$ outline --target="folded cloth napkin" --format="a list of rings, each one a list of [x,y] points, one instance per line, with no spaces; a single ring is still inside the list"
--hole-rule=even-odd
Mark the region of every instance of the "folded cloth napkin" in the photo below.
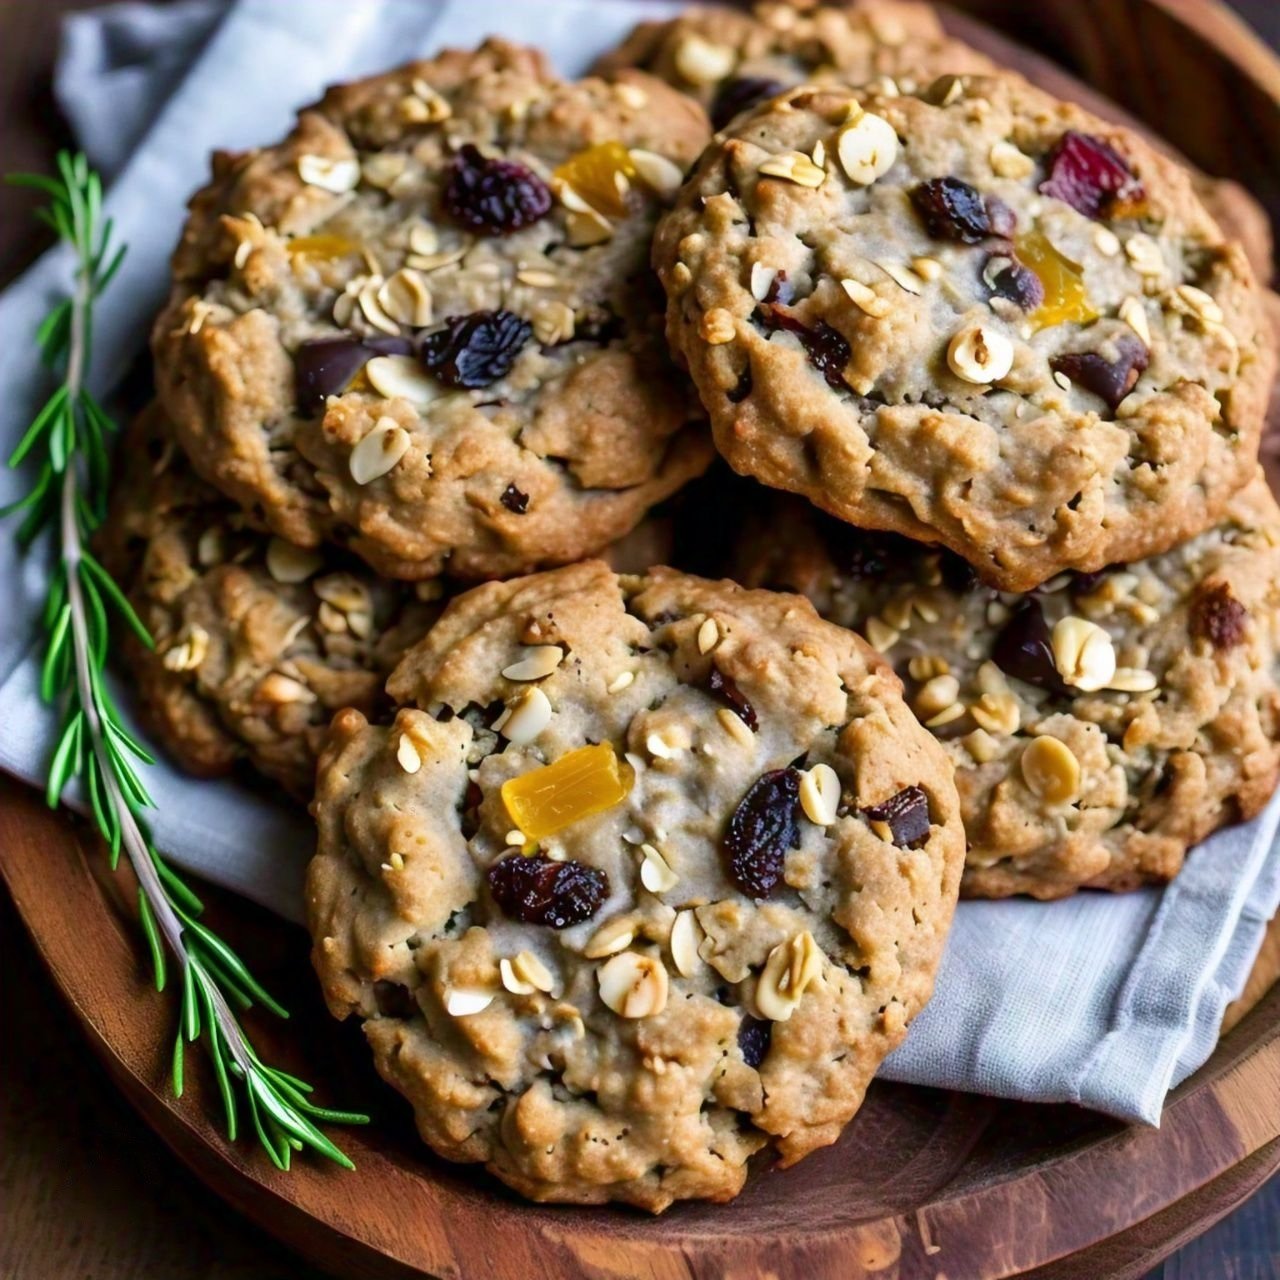
[[[1120,896],[1084,894],[1057,904],[965,902],[958,911],[933,1000],[882,1072],[891,1079],[1038,1101],[1071,1101],[1129,1120],[1158,1123],[1166,1091],[1197,1068],[1212,1051],[1224,1006],[1240,991],[1280,897],[1280,857],[1275,850],[1280,801],[1274,801],[1258,820],[1217,834],[1193,853],[1172,886]],[[374,71],[447,45],[470,46],[492,32],[540,45],[565,73],[576,73],[638,20],[676,8],[653,0],[364,0],[187,0],[164,8],[128,3],[68,18],[56,83],[60,100],[93,161],[118,176],[106,203],[131,252],[103,304],[93,377],[105,393],[144,343],[150,318],[165,288],[166,260],[183,216],[183,201],[206,177],[210,149],[267,143],[284,133],[295,110],[329,83]],[[312,842],[306,818],[235,782],[196,783],[160,763],[146,774],[157,807],[152,828],[174,862],[296,920],[300,915],[300,879]],[[46,566],[38,551],[25,560],[0,536],[0,579],[10,584],[11,606],[0,615],[0,766],[33,783],[42,780],[54,724],[37,697],[33,636]],[[0,385],[7,387],[0,449],[13,443],[43,390],[29,339],[53,292],[67,286],[68,258],[55,250],[0,297]],[[20,479],[0,474],[0,505],[20,492]]]

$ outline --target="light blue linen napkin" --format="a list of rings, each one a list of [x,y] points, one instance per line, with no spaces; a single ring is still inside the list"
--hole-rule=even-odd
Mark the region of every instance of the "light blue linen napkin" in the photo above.
[[[1280,801],[1274,801],[1261,818],[1206,840],[1171,887],[1114,897],[1087,893],[1054,905],[1020,901],[960,904],[933,1000],[882,1072],[892,1079],[1038,1101],[1072,1101],[1125,1119],[1158,1123],[1166,1091],[1198,1067],[1213,1049],[1224,1006],[1242,989],[1268,921],[1280,903],[1280,857],[1275,850]],[[677,7],[648,0],[306,0],[185,0],[173,6],[125,4],[68,18],[58,73],[58,95],[91,159],[116,178],[107,205],[131,254],[105,301],[94,373],[100,389],[107,392],[145,341],[149,320],[165,289],[166,261],[181,222],[185,198],[206,178],[210,149],[267,143],[284,133],[295,109],[333,82],[497,33],[539,44],[565,73],[576,73],[638,20]],[[162,763],[146,775],[157,802],[154,832],[175,862],[296,920],[300,914],[300,877],[313,839],[307,820],[234,782],[195,783]],[[23,563],[0,535],[0,581],[10,585],[0,620],[0,766],[30,781],[41,781],[53,728],[36,696],[32,630],[43,587],[39,555]],[[65,286],[69,262],[53,252],[0,297],[0,382],[6,389],[0,448],[15,439],[41,391],[28,339],[54,292]],[[17,479],[2,474],[0,505],[19,491]]]

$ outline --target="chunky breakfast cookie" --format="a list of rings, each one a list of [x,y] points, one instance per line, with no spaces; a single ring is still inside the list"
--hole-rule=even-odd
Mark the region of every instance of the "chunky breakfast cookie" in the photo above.
[[[351,706],[370,714],[383,703],[382,688],[389,672],[440,612],[438,579],[405,585],[380,581],[348,553],[307,550],[247,528],[241,511],[198,478],[175,446],[163,413],[153,406],[142,415],[123,440],[109,515],[98,539],[102,558],[156,642],[153,651],[129,635],[123,653],[135,679],[141,709],[156,737],[186,770],[201,776],[224,775],[242,758],[304,800],[312,793],[317,755],[334,713]]]
[[[1211,526],[1252,473],[1274,363],[1258,287],[1238,245],[1228,244],[1193,195],[1186,174],[1135,136],[1052,99],[1014,76],[942,79],[918,97],[802,88],[736,120],[708,149],[655,238],[654,259],[669,295],[668,333],[694,376],[722,451],[736,470],[801,494],[847,522],[945,544],[972,562],[986,580],[1007,590],[1027,590],[1065,568],[1089,570],[1155,553]]]
[[[719,6],[691,7],[670,20],[641,22],[618,48],[598,59],[595,70],[604,75],[630,66],[649,72],[694,97],[709,111],[714,128],[724,128],[738,113],[801,82],[835,82],[860,85],[879,77],[888,77],[906,92],[927,84],[943,73],[987,72],[993,68],[988,58],[958,41],[947,38],[935,10],[928,5],[897,0],[865,0],[860,4],[807,6],[790,3],[759,3],[749,10]]]
[[[634,526],[648,508],[702,470],[712,452],[691,391],[669,362],[661,330],[661,292],[651,280],[647,253],[656,218],[709,136],[705,117],[695,103],[639,71],[569,84],[553,77],[539,53],[493,39],[473,53],[454,52],[328,92],[280,146],[215,158],[213,183],[197,195],[174,262],[175,289],[152,334],[159,394],[197,471],[244,507],[253,521],[301,546],[340,541],[390,577],[495,576],[593,553]]]
[[[928,997],[959,884],[963,846],[951,768],[938,744],[914,721],[891,671],[855,635],[820,620],[807,601],[663,571],[620,579],[598,561],[479,589],[457,599],[388,682],[401,709],[388,726],[343,712],[322,758],[315,809],[320,835],[306,893],[316,966],[333,1014],[362,1016],[381,1074],[412,1101],[423,1138],[445,1157],[485,1165],[521,1193],[540,1200],[631,1203],[657,1212],[679,1198],[730,1199],[744,1184],[746,1159],[773,1139],[785,1163],[833,1141],[858,1107],[872,1074]]]
[[[737,568],[746,582],[806,593],[824,617],[861,633],[894,664],[922,721],[939,736],[955,764],[969,849],[961,892],[973,897],[1060,897],[1083,887],[1125,889],[1175,876],[1187,850],[1217,827],[1255,815],[1269,799],[1280,767],[1280,511],[1260,474],[1233,500],[1227,519],[1181,546],[1151,558],[1089,574],[1064,573],[1025,596],[986,589],[960,558],[890,535],[863,532],[822,515],[799,499],[781,498],[764,524],[742,542]]]

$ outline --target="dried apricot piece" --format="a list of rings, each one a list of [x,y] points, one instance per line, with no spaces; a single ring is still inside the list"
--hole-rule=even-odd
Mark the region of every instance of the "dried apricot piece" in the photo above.
[[[330,233],[318,233],[294,238],[286,242],[286,249],[291,259],[312,263],[326,263],[357,254],[361,251],[359,243],[346,236]]]
[[[630,196],[639,174],[627,148],[621,142],[611,141],[597,144],[577,153],[554,171],[554,177],[567,185],[598,212],[608,217],[623,218],[630,212]]]
[[[629,792],[634,780],[631,770],[619,761],[611,744],[604,743],[576,749],[550,764],[508,780],[501,787],[502,799],[516,827],[532,841],[547,837],[582,819],[604,811],[621,802]]]
[[[1016,243],[1016,256],[1021,263],[1035,272],[1044,287],[1044,300],[1028,319],[1038,330],[1065,323],[1087,324],[1097,319],[1099,314],[1089,302],[1081,268],[1060,253],[1042,232],[1032,230],[1019,237]]]

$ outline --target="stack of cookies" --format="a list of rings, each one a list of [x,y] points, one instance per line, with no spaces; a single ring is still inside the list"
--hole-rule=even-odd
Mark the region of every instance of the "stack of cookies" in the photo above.
[[[152,731],[196,774],[247,764],[312,804],[319,837],[306,888],[314,961],[334,1015],[361,1017],[380,1072],[412,1102],[421,1136],[448,1159],[481,1163],[530,1198],[664,1208],[678,1198],[730,1199],[766,1146],[788,1163],[839,1137],[881,1061],[928,998],[957,896],[1057,895],[1168,880],[1195,840],[1262,807],[1277,781],[1280,516],[1256,462],[1273,364],[1257,281],[1177,165],[1139,138],[1049,97],[948,38],[927,6],[878,0],[848,8],[701,9],[640,28],[585,81],[559,80],[538,53],[496,39],[329,92],[278,146],[217,158],[175,254],[173,292],[153,331],[158,401],[131,430],[102,550],[158,642],[126,651]],[[686,571],[723,545],[716,581]],[[707,472],[717,451],[744,480]]]

